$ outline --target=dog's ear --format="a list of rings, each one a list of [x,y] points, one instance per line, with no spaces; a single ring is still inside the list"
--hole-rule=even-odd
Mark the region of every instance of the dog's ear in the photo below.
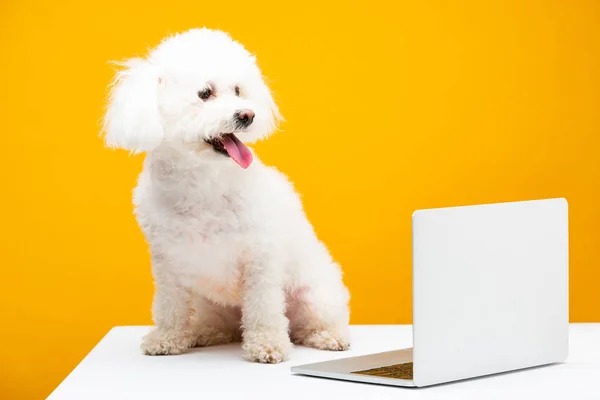
[[[158,110],[158,90],[164,83],[164,79],[161,75],[158,68],[146,60],[135,58],[120,64],[123,69],[118,72],[111,86],[110,94],[103,127],[106,146],[126,149],[136,153],[152,150],[160,144],[164,135],[163,129]]]
[[[284,119],[280,112],[278,107],[276,103],[273,98],[273,96],[270,90],[269,91],[269,106],[272,118],[271,129],[274,130],[278,129],[280,123],[284,121]]]
[[[268,108],[269,113],[269,117],[267,123],[267,129],[268,133],[271,133],[279,128],[280,123],[284,121],[284,119],[280,112],[277,104],[274,99],[273,94],[271,90],[267,84],[267,79],[263,76],[263,83],[262,94]]]

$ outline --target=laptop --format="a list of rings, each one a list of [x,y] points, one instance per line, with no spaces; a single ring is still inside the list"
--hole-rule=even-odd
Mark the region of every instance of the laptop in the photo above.
[[[412,215],[413,284],[413,348],[348,358],[293,367],[291,373],[366,383],[411,387],[422,387],[566,361],[568,353],[568,267],[569,263],[568,238],[568,205],[565,199],[540,200],[419,210]]]

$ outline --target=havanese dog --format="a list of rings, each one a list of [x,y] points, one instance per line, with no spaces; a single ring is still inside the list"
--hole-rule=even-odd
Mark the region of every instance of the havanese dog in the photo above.
[[[280,114],[253,55],[226,33],[207,29],[195,29],[165,39],[144,58],[135,58],[122,63],[113,83],[104,120],[104,136],[107,146],[147,153],[133,196],[136,218],[149,245],[156,289],[152,309],[155,326],[142,340],[141,349],[147,355],[166,355],[179,354],[190,348],[241,341],[244,354],[249,360],[265,363],[277,363],[286,359],[293,343],[325,350],[344,350],[348,349],[349,293],[342,280],[341,271],[307,219],[298,195],[286,177],[273,167],[264,165],[247,145],[267,136],[277,129]]]

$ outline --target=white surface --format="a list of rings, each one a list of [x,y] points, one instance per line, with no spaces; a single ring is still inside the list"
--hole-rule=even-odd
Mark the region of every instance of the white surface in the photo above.
[[[413,215],[413,272],[414,384],[422,386],[556,362],[565,361],[568,349],[568,207],[565,199],[541,200],[422,210]]]
[[[575,324],[570,327],[570,354],[567,363],[424,388],[405,388],[356,383],[295,375],[290,374],[290,366],[409,347],[412,343],[412,326],[352,326],[353,346],[351,351],[334,353],[298,347],[292,352],[290,361],[276,365],[253,364],[243,360],[239,344],[198,349],[180,356],[151,357],[142,355],[139,351],[140,340],[148,327],[120,327],[112,329],[105,337],[55,391],[48,399],[54,400],[135,399],[220,399],[277,399],[281,400],[306,399],[375,399],[379,400],[392,399],[511,399],[600,399],[600,324]]]

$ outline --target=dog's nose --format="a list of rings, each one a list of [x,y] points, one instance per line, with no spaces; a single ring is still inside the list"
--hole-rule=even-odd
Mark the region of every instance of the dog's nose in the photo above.
[[[255,114],[252,110],[246,109],[242,110],[240,110],[235,113],[234,117],[239,125],[243,127],[246,127],[252,124]]]

